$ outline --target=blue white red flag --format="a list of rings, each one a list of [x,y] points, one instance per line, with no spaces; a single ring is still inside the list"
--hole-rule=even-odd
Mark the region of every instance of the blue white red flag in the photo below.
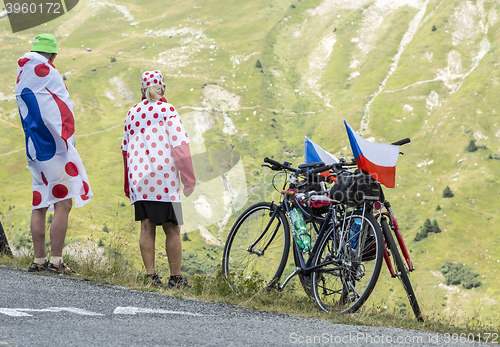
[[[306,163],[313,162],[324,162],[327,166],[332,164],[340,162],[336,157],[324,150],[318,145],[312,141],[307,137],[305,137],[304,150],[304,160]]]
[[[354,157],[359,169],[368,172],[372,178],[383,184],[389,188],[395,188],[395,179],[396,165],[399,154],[399,146],[387,144],[373,143],[365,140],[344,120],[350,143]]]

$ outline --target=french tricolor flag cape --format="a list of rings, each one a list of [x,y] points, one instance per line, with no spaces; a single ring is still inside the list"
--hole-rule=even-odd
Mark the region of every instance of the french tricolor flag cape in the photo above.
[[[315,162],[324,162],[327,166],[332,164],[340,162],[336,157],[324,150],[318,145],[312,141],[307,137],[305,137],[304,148],[304,159],[306,163]]]
[[[383,184],[389,188],[395,188],[395,179],[396,165],[399,154],[399,146],[386,144],[375,143],[369,142],[364,139],[344,120],[344,121],[355,160],[359,169],[368,172],[372,178]]]
[[[79,155],[74,146],[74,139],[75,125],[73,111],[73,104],[62,78],[50,61],[38,53],[30,52],[19,59],[15,92],[22,124],[25,134],[27,155],[29,168],[33,176],[33,209],[49,207],[52,209],[54,203],[74,197],[76,207],[80,207],[90,201],[92,194],[86,173]]]

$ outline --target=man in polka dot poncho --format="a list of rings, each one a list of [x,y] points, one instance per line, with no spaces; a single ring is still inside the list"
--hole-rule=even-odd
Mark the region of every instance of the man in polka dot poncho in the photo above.
[[[163,96],[165,87],[163,77],[160,71],[147,71],[142,74],[142,84],[143,100],[130,109],[125,120],[124,135],[121,148],[124,159],[125,177],[124,189],[135,209],[135,220],[141,221],[140,248],[146,272],[146,280],[155,285],[161,285],[160,277],[155,273],[155,246],[156,226],[161,224],[166,235],[166,250],[169,262],[170,274],[169,287],[188,287],[186,279],[181,276],[181,265],[182,251],[180,233],[180,227],[183,223],[181,203],[180,180],[184,186],[183,193],[187,197],[194,191],[195,179],[191,159],[188,136],[177,111]]]
[[[33,176],[33,195],[31,225],[35,259],[27,271],[34,272],[43,270],[68,274],[75,273],[62,261],[62,252],[68,224],[68,217],[74,200],[77,208],[89,202],[93,194],[83,165],[79,155],[74,146],[75,123],[73,112],[73,105],[66,87],[61,76],[53,64],[58,52],[55,37],[47,33],[36,36],[32,51],[19,58],[16,85],[16,97],[26,140],[26,151],[29,168]],[[51,252],[51,262],[47,260],[45,248],[45,227],[46,213],[49,209],[54,211],[50,230]]]

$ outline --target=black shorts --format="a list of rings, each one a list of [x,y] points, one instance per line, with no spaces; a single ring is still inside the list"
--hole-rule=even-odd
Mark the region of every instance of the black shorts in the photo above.
[[[180,202],[175,202],[143,201],[137,201],[134,203],[135,213],[135,220],[139,221],[147,219],[152,223],[158,225],[165,223],[172,223],[176,225],[183,225],[182,206]]]

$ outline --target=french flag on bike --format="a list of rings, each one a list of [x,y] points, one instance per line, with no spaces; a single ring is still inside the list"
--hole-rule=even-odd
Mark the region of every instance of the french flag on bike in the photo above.
[[[396,165],[399,154],[399,146],[387,144],[373,143],[365,140],[344,120],[350,143],[354,157],[359,169],[368,172],[372,178],[383,184],[389,188],[395,188],[395,179]]]
[[[305,163],[316,162],[324,162],[327,166],[332,164],[340,162],[336,157],[322,149],[321,147],[312,141],[307,137],[305,137],[304,150],[304,158]]]

